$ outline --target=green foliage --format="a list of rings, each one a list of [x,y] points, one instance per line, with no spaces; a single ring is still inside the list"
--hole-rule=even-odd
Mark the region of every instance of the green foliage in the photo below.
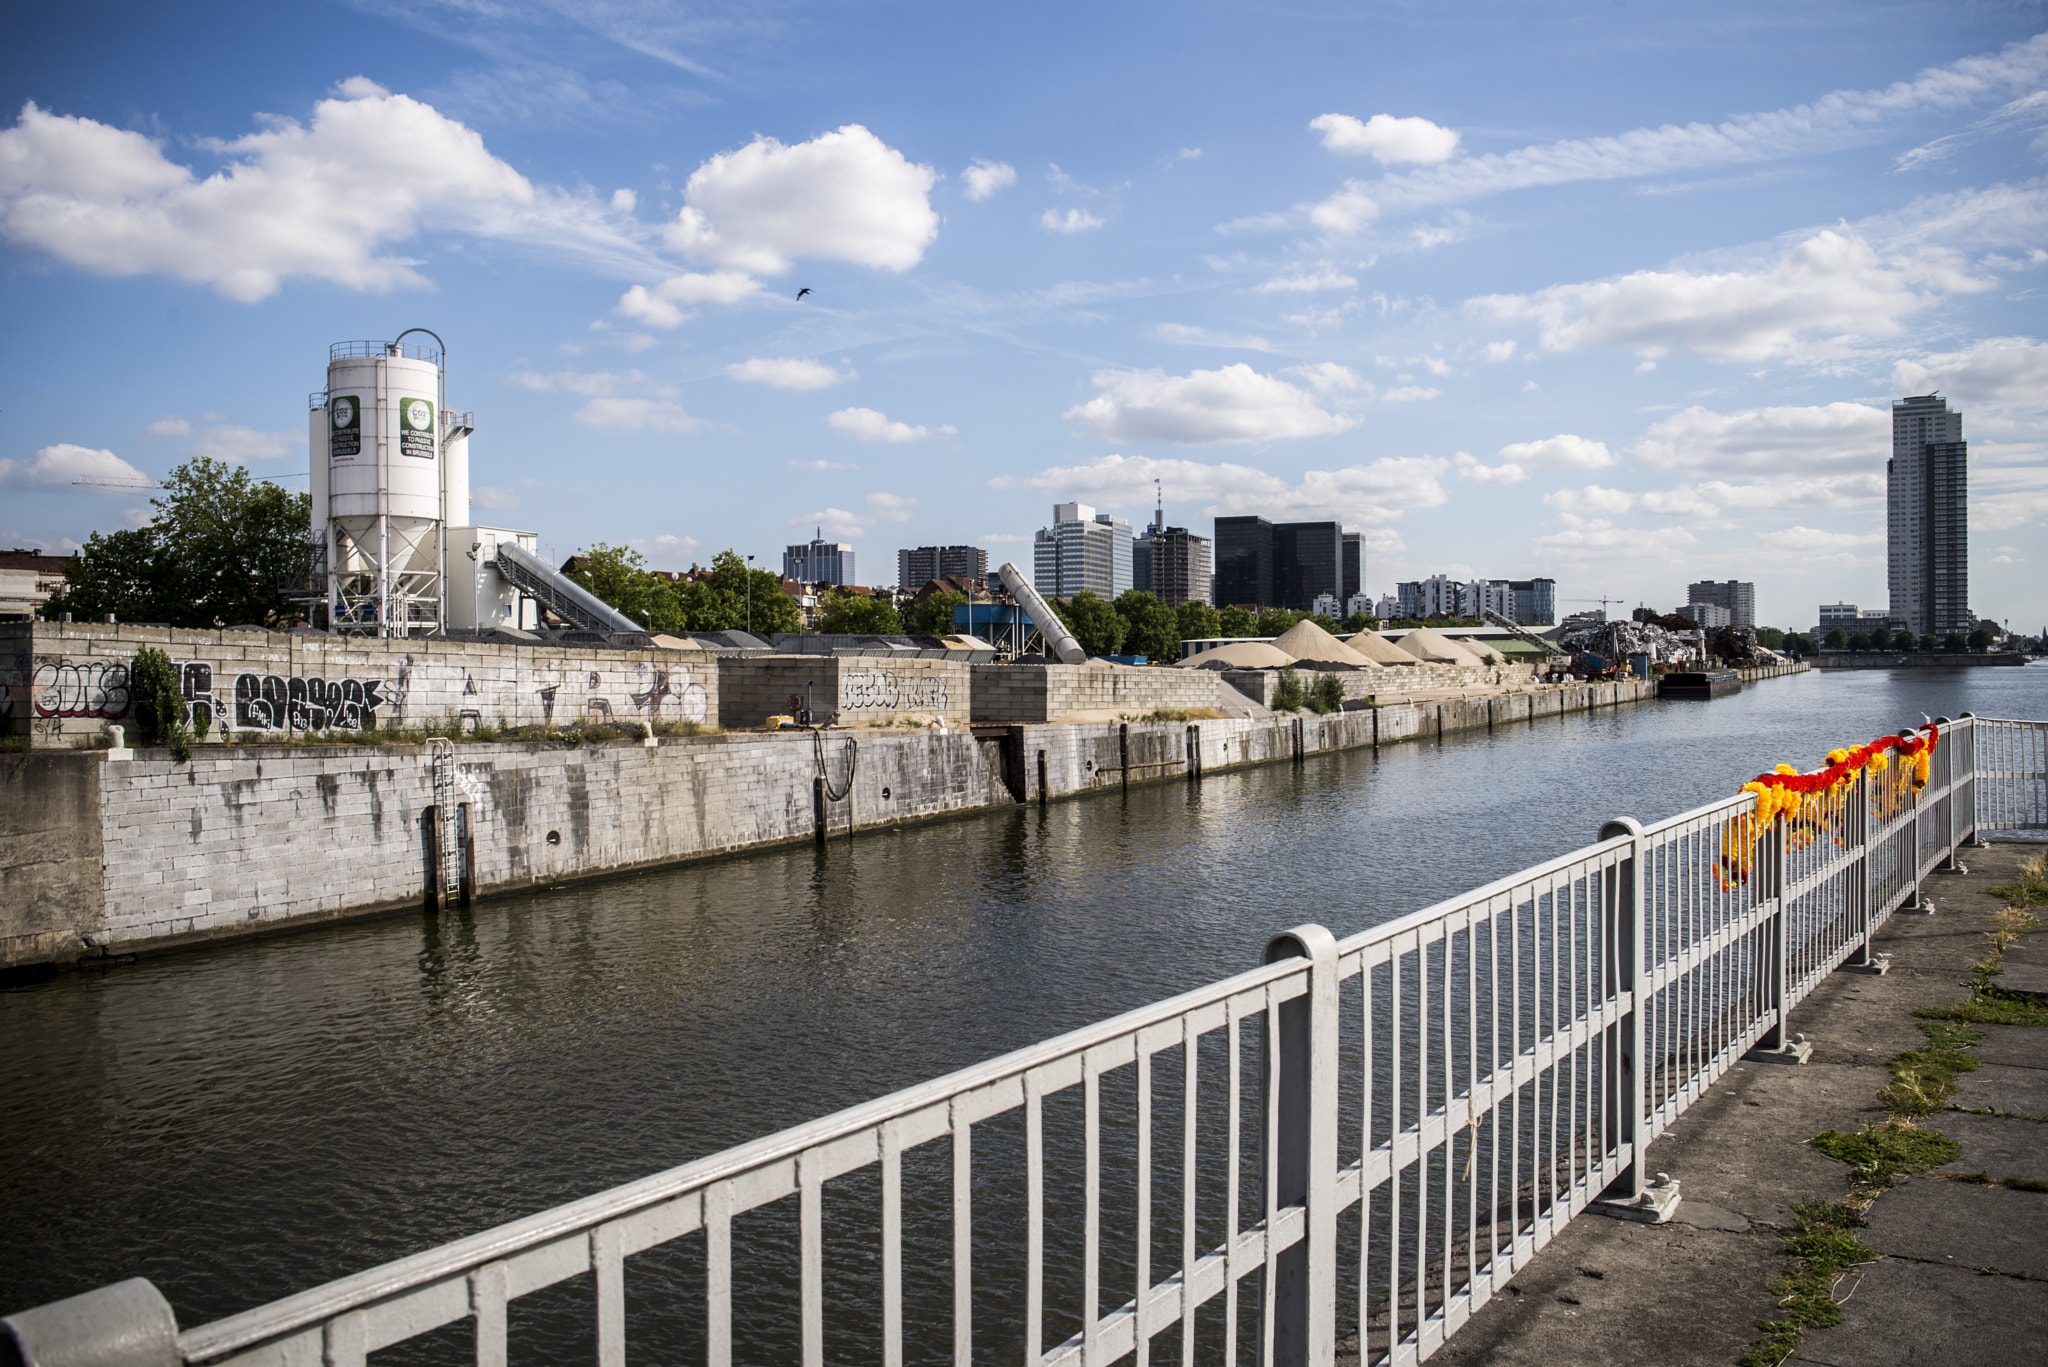
[[[1055,611],[1089,656],[1113,655],[1119,653],[1127,628],[1126,620],[1115,607],[1091,591],[1082,590],[1064,604],[1054,603]]]
[[[1125,623],[1121,654],[1143,654],[1154,663],[1169,663],[1179,658],[1181,641],[1176,615],[1148,591],[1128,590],[1115,599],[1114,608]]]
[[[143,743],[169,746],[179,761],[189,759],[190,733],[186,724],[186,708],[177,668],[164,651],[145,647],[133,657],[129,673],[131,703],[141,734],[138,738]]]
[[[1775,650],[1782,649],[1787,633],[1780,629],[1772,627],[1758,627],[1756,631],[1758,642],[1766,648]]]
[[[1265,637],[1277,637],[1283,634],[1306,616],[1283,608],[1266,608],[1259,613],[1256,620],[1256,631],[1250,634]]]
[[[1873,650],[1882,651],[1891,649],[1893,645],[1893,635],[1887,627],[1880,626],[1873,629],[1869,634],[1870,644]]]
[[[1879,1100],[1900,1116],[1922,1116],[1946,1107],[1955,1089],[1957,1076],[1980,1067],[1978,1058],[1964,1047],[1978,1036],[1976,1031],[1957,1031],[1952,1025],[1926,1024],[1920,1028],[1929,1036],[1929,1047],[1901,1052],[1887,1061],[1894,1081],[1878,1093]]]
[[[1848,639],[1839,627],[1829,629],[1823,638],[1822,643],[1824,649],[1831,651],[1840,651],[1848,648]]]
[[[1342,624],[1342,630],[1347,635],[1352,635],[1365,630],[1378,630],[1378,618],[1367,615],[1362,610],[1349,615]]]
[[[177,467],[165,479],[163,493],[152,500],[154,519],[142,528],[93,535],[67,568],[66,586],[41,609],[47,620],[67,611],[82,620],[96,620],[110,613],[122,621],[147,621],[199,628],[251,624],[282,628],[304,619],[303,609],[282,595],[307,579],[311,497],[253,478],[246,468],[200,456]]]
[[[1954,654],[1965,653],[1968,649],[1967,638],[1961,633],[1952,632],[1943,637],[1942,650],[1946,653]]]
[[[1816,653],[1816,644],[1809,636],[1793,633],[1784,635],[1780,646],[1776,648],[1804,656]]]
[[[1764,1334],[1739,1361],[1741,1367],[1776,1367],[1796,1352],[1805,1329],[1833,1327],[1842,1321],[1842,1313],[1832,1294],[1836,1279],[1850,1268],[1873,1261],[1879,1256],[1857,1240],[1851,1231],[1862,1222],[1854,1210],[1839,1203],[1809,1200],[1794,1205],[1794,1229],[1783,1238],[1783,1248],[1794,1260],[1784,1274],[1770,1288],[1781,1296],[1781,1317],[1757,1323]]]
[[[1966,639],[1967,648],[1972,653],[1988,653],[1993,643],[1993,635],[1988,631],[1980,628],[1969,633]]]
[[[641,553],[626,547],[614,547],[601,542],[576,554],[577,567],[568,576],[613,608],[621,612],[651,631],[678,632],[690,629],[683,598],[673,581],[648,569]]]
[[[1258,619],[1252,612],[1233,604],[1218,611],[1218,637],[1243,638],[1258,635]]]
[[[1214,607],[1198,600],[1188,600],[1174,610],[1178,634],[1181,640],[1213,639],[1224,635],[1219,614]]]
[[[1306,619],[1312,622],[1324,631],[1335,636],[1339,632],[1340,626],[1336,619],[1326,614],[1313,613],[1306,615]]]
[[[1318,674],[1315,684],[1309,695],[1309,706],[1319,714],[1327,714],[1341,710],[1344,700],[1344,690],[1340,677],[1336,673],[1323,672]]]
[[[794,601],[781,591],[781,577],[772,571],[750,568],[738,553],[728,548],[714,556],[710,569],[691,583],[682,596],[691,631],[750,630],[758,636],[802,631],[801,613]]]
[[[1871,637],[1866,633],[1858,631],[1848,637],[1848,649],[1853,652],[1865,652],[1871,649],[1872,645]]]
[[[1960,1145],[1944,1134],[1897,1121],[1884,1121],[1866,1126],[1862,1131],[1845,1133],[1830,1129],[1807,1141],[1814,1149],[1853,1168],[1859,1185],[1889,1186],[1899,1174],[1915,1174],[1956,1161],[1961,1155]]]
[[[1281,668],[1275,702],[1275,709],[1289,711],[1299,711],[1305,706],[1305,694],[1298,672],[1291,666]]]
[[[955,630],[953,608],[969,603],[966,594],[948,590],[942,590],[931,594],[922,601],[914,603],[901,615],[908,634],[941,636],[950,634]]]
[[[904,626],[892,603],[886,597],[870,596],[852,593],[842,588],[834,591],[826,598],[818,626],[819,632],[832,634],[904,635]]]
[[[1892,648],[1902,651],[1910,651],[1915,649],[1919,643],[1913,632],[1904,628],[1892,634]]]

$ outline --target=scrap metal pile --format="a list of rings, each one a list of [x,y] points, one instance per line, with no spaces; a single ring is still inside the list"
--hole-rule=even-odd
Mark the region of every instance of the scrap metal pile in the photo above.
[[[1598,674],[1626,668],[1632,656],[1646,655],[1651,665],[1678,666],[1698,661],[1700,652],[1699,642],[1652,623],[1629,621],[1570,624],[1559,639],[1559,644],[1573,656],[1573,673]]]

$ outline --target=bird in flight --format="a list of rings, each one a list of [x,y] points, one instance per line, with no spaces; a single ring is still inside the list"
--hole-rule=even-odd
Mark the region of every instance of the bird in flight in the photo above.
[[[796,298],[800,301],[806,295],[812,292],[811,288],[805,287],[800,289]]]

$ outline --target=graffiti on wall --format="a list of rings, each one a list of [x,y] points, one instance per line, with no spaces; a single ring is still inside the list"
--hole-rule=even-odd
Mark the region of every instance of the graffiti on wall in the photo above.
[[[45,663],[35,669],[30,690],[33,713],[40,718],[64,718],[75,717],[117,719],[127,714],[130,701],[130,677],[126,664],[93,662],[80,664]]]
[[[693,681],[687,668],[650,667],[642,663],[635,672],[651,676],[647,688],[629,693],[634,708],[652,717],[672,716],[678,720],[703,723],[708,717],[708,690]]]
[[[340,730],[367,731],[378,727],[376,709],[386,704],[382,680],[335,679],[243,673],[236,678],[232,720],[235,729],[313,731]]]
[[[938,675],[918,674],[902,675],[889,671],[842,671],[839,676],[840,710],[926,710],[943,711],[948,705],[949,698],[944,678]]]

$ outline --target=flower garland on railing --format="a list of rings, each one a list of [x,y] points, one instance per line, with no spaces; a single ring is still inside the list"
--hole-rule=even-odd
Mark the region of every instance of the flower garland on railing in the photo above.
[[[1784,822],[1791,848],[1804,848],[1825,833],[1833,832],[1840,843],[1843,813],[1850,795],[1865,772],[1880,773],[1890,768],[1892,754],[1898,754],[1906,781],[1883,796],[1887,809],[1877,815],[1886,819],[1916,797],[1929,781],[1931,756],[1939,740],[1939,727],[1930,723],[1924,736],[1887,735],[1857,748],[1828,751],[1825,767],[1805,774],[1785,764],[1743,785],[1741,791],[1756,794],[1755,810],[1731,820],[1725,830],[1717,869],[1723,888],[1733,888],[1751,877],[1758,843],[1775,823]]]

